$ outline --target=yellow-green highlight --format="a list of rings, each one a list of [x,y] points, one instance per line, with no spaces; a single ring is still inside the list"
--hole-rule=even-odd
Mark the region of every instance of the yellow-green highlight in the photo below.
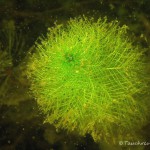
[[[45,116],[45,122],[52,124],[59,129],[65,129],[69,131],[75,131],[82,135],[91,134],[91,135],[95,141],[104,141],[110,143],[118,143],[119,140],[132,140],[138,137],[138,131],[145,125],[146,121],[147,108],[144,100],[138,97],[138,94],[144,92],[145,83],[143,78],[140,74],[144,72],[142,59],[143,55],[138,46],[134,46],[127,35],[127,26],[120,27],[117,21],[107,22],[107,19],[99,19],[96,21],[92,18],[87,18],[83,16],[71,20],[65,25],[57,25],[49,30],[45,38],[40,38],[40,42],[36,42],[36,49],[35,53],[31,55],[28,65],[27,74],[31,82],[31,88],[30,88],[36,99],[40,109]]]

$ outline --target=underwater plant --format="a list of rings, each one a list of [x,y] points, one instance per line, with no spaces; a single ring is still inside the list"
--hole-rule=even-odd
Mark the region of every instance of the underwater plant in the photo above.
[[[24,63],[25,61],[25,47],[26,49],[25,42],[25,37],[20,31],[19,33],[15,24],[15,21],[10,19],[11,20],[3,20],[1,25],[2,27],[0,31],[0,104],[11,104],[15,101],[13,98],[13,101],[9,103],[9,98],[10,92],[12,87],[13,91],[16,89],[14,87],[18,88],[17,87],[18,85],[17,84],[22,80],[21,75],[22,73],[23,75],[23,70],[25,67]],[[17,95],[19,93],[15,92],[14,93],[16,93],[13,95]],[[12,94],[11,97],[13,97]]]
[[[93,18],[79,17],[71,20],[65,25],[57,25],[49,29],[47,37],[41,37],[39,42],[36,42],[36,49],[35,53],[31,54],[29,62],[27,66],[27,75],[31,82],[31,88],[30,88],[36,99],[40,109],[45,116],[45,122],[49,122],[59,129],[65,129],[68,131],[75,131],[82,135],[90,134],[95,141],[104,141],[114,143],[124,139],[132,139],[136,138],[137,133],[146,122],[147,107],[143,99],[141,99],[139,95],[143,92],[146,85],[143,76],[144,69],[142,60],[143,54],[138,46],[134,46],[133,42],[127,37],[127,26],[120,27],[117,21],[108,22],[107,19],[98,19],[96,22]]]
[[[6,78],[5,70],[10,67],[12,66],[12,61],[10,57],[8,55],[6,51],[1,51],[1,48],[0,51],[0,98],[5,95],[9,87],[7,83],[9,79],[8,75]]]

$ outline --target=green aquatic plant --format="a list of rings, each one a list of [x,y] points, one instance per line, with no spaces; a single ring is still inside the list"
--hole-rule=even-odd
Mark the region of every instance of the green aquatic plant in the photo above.
[[[75,19],[71,19],[65,26],[59,24],[49,30],[46,38],[40,38],[40,42],[36,42],[36,49],[35,53],[31,55],[27,68],[27,75],[31,82],[31,90],[37,100],[39,107],[45,116],[45,122],[49,122],[59,129],[60,128],[70,131],[76,131],[82,135],[90,134],[96,142],[102,140],[115,143],[122,139],[134,139],[136,133],[145,123],[147,110],[146,105],[142,99],[136,96],[144,90],[145,84],[141,73],[143,69],[142,53],[138,46],[133,46],[133,44],[127,35],[127,26],[120,27],[117,21],[107,22],[107,19],[99,19],[95,22],[93,18],[89,19],[85,17],[80,17]]]
[[[9,78],[9,76],[6,76],[6,73],[8,69],[12,66],[12,61],[11,56],[10,58],[6,51],[1,51],[1,48],[0,50],[0,98],[4,96],[4,94],[5,96],[9,87],[8,83],[7,85]]]
[[[23,71],[23,64],[25,67],[23,60],[25,53],[25,41],[24,37],[21,32],[17,32],[17,28],[14,20],[3,20],[1,25],[2,27],[0,31],[0,101],[1,105],[3,103],[7,104],[8,96],[8,91],[17,83],[15,82],[20,80],[20,78],[19,76],[21,73],[21,68]],[[6,98],[7,96],[7,100],[3,100]],[[15,101],[14,99],[13,101]],[[19,71],[19,74],[18,73]]]

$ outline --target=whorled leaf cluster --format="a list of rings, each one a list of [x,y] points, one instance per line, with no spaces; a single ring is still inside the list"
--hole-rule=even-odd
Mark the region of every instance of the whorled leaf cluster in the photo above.
[[[67,129],[69,131],[77,131],[80,135],[91,134],[95,141],[103,140],[107,142],[111,142],[115,143],[119,140],[128,139],[134,139],[137,131],[145,124],[147,111],[146,105],[143,99],[138,96],[141,93],[143,93],[145,85],[143,77],[140,73],[144,71],[143,66],[142,55],[143,55],[138,46],[133,46],[133,44],[127,35],[127,26],[120,27],[117,21],[109,22],[105,19],[98,19],[96,22],[93,18],[88,19],[85,17],[78,17],[80,18],[71,19],[66,26],[61,25],[57,25],[49,30],[46,38],[41,38],[39,42],[36,43],[36,51],[30,58],[27,70],[27,75],[31,82],[31,90],[36,98],[41,110],[45,115],[45,122],[48,122],[52,124],[57,128]]]

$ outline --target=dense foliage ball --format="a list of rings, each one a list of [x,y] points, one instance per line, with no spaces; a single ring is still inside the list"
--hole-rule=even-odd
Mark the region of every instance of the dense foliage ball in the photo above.
[[[36,43],[36,52],[31,57],[28,66],[28,76],[31,81],[31,90],[36,98],[41,110],[45,115],[45,121],[50,123],[56,126],[56,128],[61,128],[66,129],[69,131],[76,131],[82,135],[91,134],[95,141],[104,140],[108,142],[115,142],[124,138],[132,139],[136,132],[141,128],[145,121],[146,107],[142,99],[137,98],[136,94],[140,93],[144,86],[140,73],[142,70],[141,54],[138,47],[133,46],[132,42],[127,38],[126,31],[127,27],[125,26],[120,27],[116,21],[108,23],[106,19],[99,19],[98,21],[94,21],[94,19],[88,19],[85,17],[80,17],[75,19],[70,20],[67,25],[57,25],[49,30],[46,38],[41,38],[40,41]]]

